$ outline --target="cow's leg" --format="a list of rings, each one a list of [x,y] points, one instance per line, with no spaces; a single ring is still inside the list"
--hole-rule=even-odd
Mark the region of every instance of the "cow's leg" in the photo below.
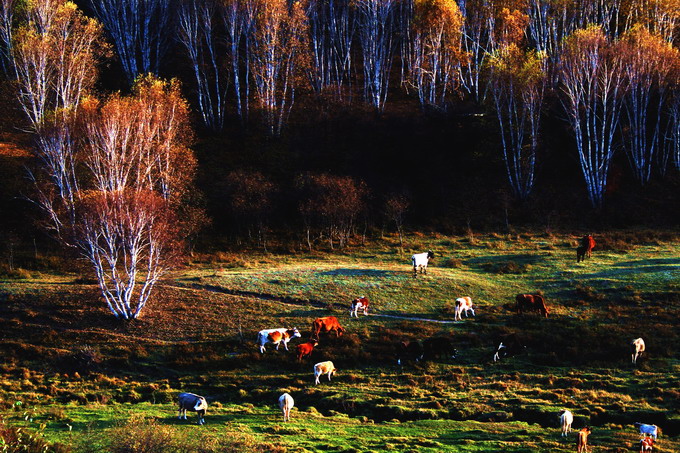
[[[261,353],[265,353],[265,347],[264,345],[260,345],[260,351]]]
[[[328,374],[328,380],[331,381],[331,377],[332,371],[329,371]]]
[[[475,312],[473,308],[468,309],[472,312],[472,316],[475,317],[476,317]]]
[[[178,419],[179,419],[183,418],[181,416],[182,412],[182,408],[180,407],[178,410]]]
[[[287,346],[287,342],[285,341],[283,341],[284,346],[286,351],[289,351]]]

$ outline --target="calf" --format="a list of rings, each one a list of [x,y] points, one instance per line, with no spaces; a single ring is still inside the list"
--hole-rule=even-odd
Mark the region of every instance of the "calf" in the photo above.
[[[300,344],[296,346],[296,356],[298,361],[300,361],[305,357],[311,355],[313,350],[318,344],[317,340],[313,340],[305,343]]]
[[[651,436],[656,442],[659,431],[659,428],[655,425],[646,424],[637,422],[633,424],[637,427],[641,436]]]
[[[333,361],[324,361],[326,362],[321,362],[314,365],[315,384],[320,384],[319,378],[321,375],[326,374],[328,375],[328,380],[331,381],[331,376],[335,374],[337,370],[334,366]]]
[[[559,413],[562,430],[561,435],[565,437],[572,431],[571,426],[573,422],[573,414],[568,410],[563,410]]]
[[[362,311],[364,315],[368,315],[367,311],[369,304],[369,300],[363,296],[353,300],[351,304],[350,313],[350,317],[354,316],[358,318],[358,311]]]
[[[454,347],[451,339],[446,337],[433,337],[423,340],[423,360],[429,360],[442,357],[456,359],[457,350]]]
[[[516,297],[516,308],[518,315],[526,311],[537,311],[544,315],[544,317],[548,318],[549,311],[542,296],[538,294],[518,294]]]
[[[197,413],[198,419],[198,424],[201,425],[205,423],[204,418],[207,408],[207,402],[204,397],[191,393],[180,393],[178,396],[178,418],[186,420],[187,419],[186,412],[189,410]]]
[[[651,452],[653,451],[654,439],[650,437],[645,437],[640,440],[640,453]]]
[[[427,274],[427,267],[430,259],[432,259],[436,256],[434,254],[430,249],[430,251],[422,253],[412,255],[412,262],[414,275],[414,279],[417,276],[419,268],[422,274]]]
[[[631,356],[633,365],[637,363],[637,359],[645,352],[646,348],[645,342],[641,337],[636,339],[632,340],[631,344],[632,348],[632,352]]]
[[[588,437],[591,433],[590,427],[586,426],[578,432],[577,437],[577,453],[588,453]]]
[[[398,343],[397,348],[397,364],[401,366],[403,362],[408,361],[412,361],[417,362],[423,358],[423,347],[420,342],[414,340],[412,341],[406,340]]]
[[[283,414],[284,422],[290,421],[290,412],[294,405],[294,401],[292,397],[287,393],[285,393],[280,396],[278,400],[280,408]]]
[[[317,318],[312,325],[312,337],[318,339],[321,332],[328,332],[335,331],[336,337],[340,336],[344,333],[345,329],[340,326],[339,322],[336,317],[332,316]]]
[[[501,337],[500,341],[493,358],[494,362],[498,361],[503,358],[513,356],[523,352],[526,348],[519,339],[515,333]]]
[[[276,345],[276,350],[278,350],[280,343],[283,342],[286,351],[288,351],[287,343],[293,338],[298,338],[302,336],[296,328],[291,329],[279,328],[277,329],[271,329],[261,330],[258,334],[257,343],[259,346],[261,354],[265,352],[265,346],[268,342]]]
[[[468,296],[463,297],[455,299],[455,304],[454,321],[458,320],[462,321],[462,314],[464,311],[467,319],[468,316],[468,312],[471,312],[474,318],[475,314],[471,298]]]

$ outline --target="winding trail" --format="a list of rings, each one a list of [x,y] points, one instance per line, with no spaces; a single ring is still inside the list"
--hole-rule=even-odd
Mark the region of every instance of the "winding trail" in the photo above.
[[[330,306],[339,309],[343,309],[348,308],[340,304],[327,303],[317,300],[306,300],[285,296],[276,296],[271,294],[240,290],[234,290],[215,285],[191,283],[192,284],[184,284],[177,283],[164,285],[165,287],[179,290],[190,291],[204,291],[225,294],[242,297],[250,297],[258,299],[277,302],[288,305],[299,306],[311,306],[320,309],[324,309]],[[382,317],[402,320],[428,322],[443,324],[453,324],[458,323],[461,321],[444,320],[416,317],[375,313],[371,313],[367,316]]]

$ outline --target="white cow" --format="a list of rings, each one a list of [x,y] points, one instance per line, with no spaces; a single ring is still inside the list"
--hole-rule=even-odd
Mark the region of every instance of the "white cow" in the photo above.
[[[292,397],[287,393],[285,393],[280,396],[278,400],[280,408],[283,414],[284,422],[290,421],[290,412],[294,405],[294,401]]]
[[[412,262],[414,274],[414,279],[417,275],[418,269],[420,269],[421,273],[427,274],[427,267],[430,259],[436,257],[432,251],[426,252],[412,255]]]
[[[569,410],[563,410],[559,413],[562,430],[561,436],[566,437],[572,431],[573,415]]]
[[[265,346],[268,342],[276,345],[276,350],[278,350],[280,343],[283,342],[286,351],[288,351],[287,343],[293,338],[299,338],[301,335],[297,328],[290,329],[282,328],[275,329],[267,329],[259,331],[257,341],[261,353],[265,353]]]
[[[636,365],[638,359],[646,349],[644,340],[642,338],[638,338],[631,341],[632,351],[632,363]]]
[[[456,298],[455,303],[454,320],[458,320],[462,321],[462,314],[464,311],[467,319],[468,316],[468,312],[471,312],[473,317],[475,316],[475,312],[473,306],[471,297],[465,296],[466,297]]]
[[[638,428],[640,435],[644,437],[651,436],[656,442],[659,432],[659,428],[655,425],[646,424],[638,422],[633,423],[637,429]]]
[[[324,361],[326,362],[321,362],[314,365],[315,385],[320,383],[319,379],[321,375],[326,374],[328,375],[328,380],[331,381],[331,376],[335,374],[337,370],[334,366],[332,361]]]
[[[198,417],[198,424],[201,425],[205,423],[204,418],[207,408],[207,402],[204,397],[191,393],[180,393],[178,396],[178,406],[179,404],[178,418],[181,419],[187,420],[186,412],[188,410],[196,412]]]

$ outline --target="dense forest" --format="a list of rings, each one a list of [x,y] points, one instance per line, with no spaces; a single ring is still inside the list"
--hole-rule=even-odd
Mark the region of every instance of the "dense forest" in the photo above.
[[[257,246],[293,249],[336,248],[384,231],[427,230],[449,233],[522,227],[589,229],[676,225],[680,160],[680,67],[676,42],[680,3],[672,0],[627,1],[347,0],[315,1],[225,0],[0,1],[0,58],[4,75],[2,86],[2,172],[0,180],[3,240],[11,267],[15,249],[34,249],[48,237],[55,238],[93,265],[111,311],[135,317],[156,280],[179,258],[180,242],[203,247]],[[146,275],[140,294],[132,290],[138,271]],[[117,276],[123,255],[137,264]],[[129,308],[132,292],[138,295],[138,308]]]

